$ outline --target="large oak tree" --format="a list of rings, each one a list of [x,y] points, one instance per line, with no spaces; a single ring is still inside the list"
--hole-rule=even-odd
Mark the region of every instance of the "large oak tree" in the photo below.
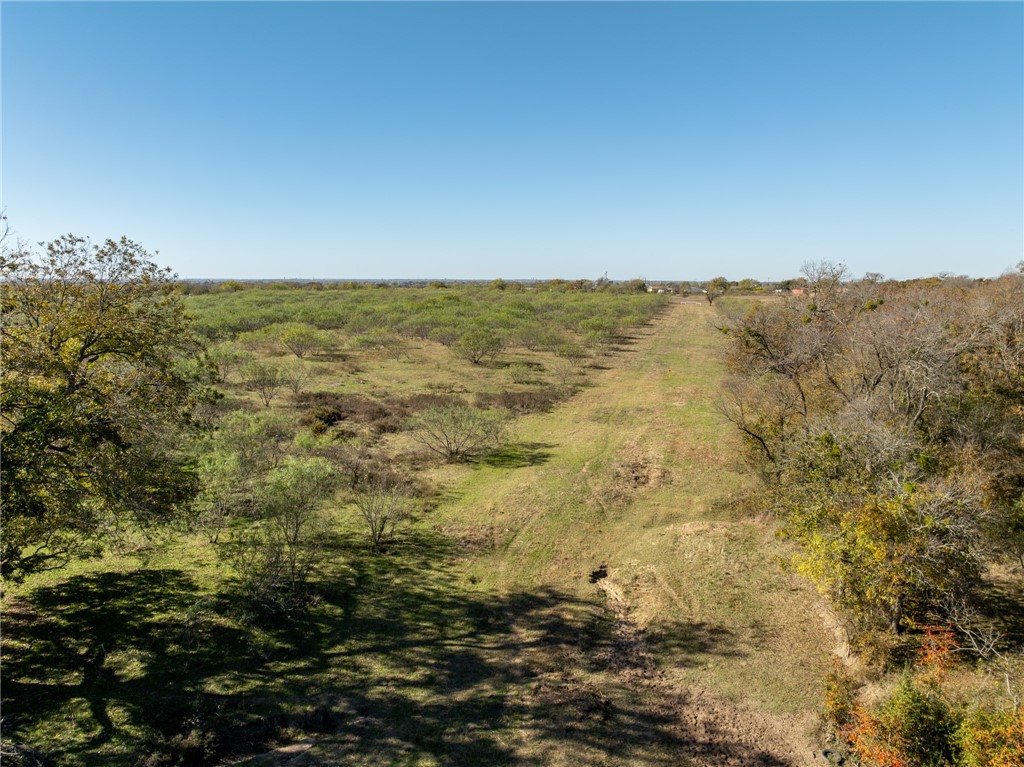
[[[9,576],[63,564],[70,557],[94,552],[105,534],[127,522],[144,523],[165,519],[183,506],[195,490],[192,475],[186,468],[183,436],[190,423],[200,384],[196,358],[201,352],[167,270],[157,267],[143,248],[126,238],[97,245],[67,234],[46,245],[41,254],[19,246],[3,254],[0,344],[3,360],[0,394],[2,449],[3,530],[0,567]]]

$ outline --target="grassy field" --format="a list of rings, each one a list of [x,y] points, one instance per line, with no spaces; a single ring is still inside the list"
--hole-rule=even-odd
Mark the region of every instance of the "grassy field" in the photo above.
[[[814,715],[833,642],[812,589],[779,566],[789,553],[769,522],[746,516],[736,503],[752,487],[738,460],[738,441],[713,407],[721,374],[708,306],[697,303],[675,303],[588,369],[579,393],[550,412],[518,418],[510,447],[486,459],[458,465],[420,461],[417,470],[440,490],[434,507],[417,518],[383,556],[372,553],[351,509],[333,508],[328,562],[318,570],[315,604],[285,621],[257,622],[239,611],[209,543],[201,536],[128,542],[121,553],[32,578],[4,593],[4,727],[10,735],[69,765],[170,765],[222,760],[248,764],[453,765],[812,765]],[[437,345],[423,342],[398,359],[312,360],[314,387],[373,394],[507,389],[508,361],[544,366],[544,355],[522,351],[490,367],[451,362]],[[382,434],[379,446],[395,456],[414,450],[407,433]],[[227,401],[252,402],[252,394],[228,386]],[[282,746],[258,758],[245,754]]]

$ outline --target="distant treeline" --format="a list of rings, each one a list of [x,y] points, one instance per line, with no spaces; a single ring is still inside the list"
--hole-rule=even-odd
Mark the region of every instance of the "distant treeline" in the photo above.
[[[266,280],[214,279],[178,280],[178,291],[188,294],[198,294],[212,292],[233,292],[243,290],[356,290],[366,289],[421,288],[440,289],[474,287],[485,287],[494,290],[516,292],[530,290],[569,292],[599,292],[626,293],[647,292],[648,282],[640,278],[624,281],[613,281],[606,278],[595,280],[584,279],[568,280],[559,278],[547,280],[508,280],[499,278],[491,280],[384,279],[352,280],[348,279],[324,280]]]

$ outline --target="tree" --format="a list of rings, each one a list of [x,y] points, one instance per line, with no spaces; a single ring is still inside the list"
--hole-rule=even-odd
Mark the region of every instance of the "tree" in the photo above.
[[[960,488],[949,486],[941,491],[920,489],[911,485],[900,496],[868,499],[862,503],[849,505],[833,502],[821,514],[806,506],[794,512],[787,525],[805,547],[796,558],[798,569],[810,577],[833,602],[864,623],[883,625],[898,635],[905,615],[920,617],[943,599],[968,594],[979,580],[983,567],[979,518],[983,514],[978,504],[970,502]]]
[[[470,362],[475,365],[481,363],[484,359],[495,356],[500,353],[504,345],[502,339],[490,330],[483,328],[474,328],[461,335],[457,341],[451,347],[457,356]]]
[[[508,338],[510,344],[532,351],[542,347],[546,336],[549,332],[540,323],[534,322],[527,322],[515,325],[509,333]]]
[[[562,386],[567,385],[570,380],[577,373],[577,365],[567,358],[559,357],[549,367]]]
[[[849,271],[844,264],[827,260],[805,262],[801,267],[801,273],[806,280],[807,287],[814,296],[816,304],[827,307],[831,304],[844,283],[849,281],[850,277]]]
[[[290,322],[279,325],[273,328],[273,333],[282,345],[300,359],[309,354],[316,354],[331,346],[333,339],[331,334],[306,323]]]
[[[397,525],[411,517],[411,505],[410,490],[407,485],[398,478],[386,474],[375,477],[363,484],[355,494],[354,502],[367,526],[367,530],[374,550],[379,552],[392,540]]]
[[[426,408],[411,419],[410,424],[413,438],[421,444],[450,461],[459,461],[484,452],[500,448],[504,440],[508,416],[500,411],[485,411],[462,404]]]
[[[297,398],[304,387],[312,378],[313,371],[308,367],[306,363],[299,359],[296,359],[284,364],[279,368],[279,374],[282,382],[292,393]]]
[[[721,329],[731,340],[729,361],[734,378],[725,388],[724,414],[741,430],[766,483],[766,497],[781,517],[786,533],[803,546],[796,563],[832,601],[868,626],[885,627],[898,633],[906,623],[944,612],[943,599],[951,594],[970,603],[982,571],[986,552],[998,547],[1011,554],[1021,526],[1024,471],[1024,280],[1012,274],[982,285],[945,282],[905,286],[895,283],[847,282],[844,266],[826,262],[803,267],[811,294],[753,306],[742,316],[725,314]]]
[[[246,365],[242,370],[242,377],[243,385],[248,389],[257,393],[265,406],[269,407],[270,403],[276,396],[278,392],[285,382],[279,367],[271,363],[256,360]]]
[[[0,391],[4,533],[0,555],[0,571],[16,577],[33,570],[61,566],[71,557],[96,551],[101,531],[129,521],[145,523],[166,519],[185,506],[196,488],[181,445],[204,382],[198,378],[200,367],[181,364],[201,352],[167,269],[156,267],[143,247],[125,238],[95,246],[75,235],[65,235],[46,245],[42,254],[20,247],[2,258],[3,295],[0,346],[4,362]]]
[[[211,361],[215,365],[219,381],[227,382],[233,373],[254,359],[253,353],[241,348],[236,342],[221,342],[209,350],[208,354]]]
[[[585,348],[579,344],[571,342],[564,342],[555,347],[554,352],[558,358],[567,362],[574,368],[587,360],[589,356]]]
[[[379,356],[385,356],[398,361],[409,352],[410,346],[406,339],[399,335],[384,328],[377,328],[350,338],[350,348],[366,352],[371,352]]]
[[[723,277],[717,277],[705,283],[704,290],[704,294],[710,306],[718,298],[723,295],[728,290],[729,284],[728,280]]]
[[[267,614],[287,613],[305,603],[308,596],[308,581],[314,569],[324,556],[323,542],[325,526],[319,509],[336,489],[338,474],[324,458],[299,458],[290,456],[269,472],[256,497],[257,520],[253,525],[238,529],[231,541],[223,545],[221,554],[238,575],[242,591],[253,606]]]
[[[215,542],[229,517],[239,512],[250,513],[255,506],[259,487],[265,476],[285,460],[288,446],[292,442],[293,430],[288,418],[279,412],[269,410],[254,413],[238,410],[227,414],[218,421],[215,429],[193,447],[198,454],[196,464],[200,490],[195,500],[196,520]]]
[[[235,511],[241,485],[249,475],[239,462],[237,454],[212,451],[199,457],[197,463],[200,491],[195,499],[196,521],[198,528],[204,531],[212,543],[216,543],[231,514]]]

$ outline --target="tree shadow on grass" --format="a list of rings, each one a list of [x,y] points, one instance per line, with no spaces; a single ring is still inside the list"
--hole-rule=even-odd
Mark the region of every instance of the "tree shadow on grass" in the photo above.
[[[115,739],[124,741],[125,722],[130,727],[141,725],[155,734],[178,731],[191,708],[189,698],[197,683],[216,671],[253,667],[245,632],[237,627],[210,624],[201,628],[181,620],[200,599],[199,588],[180,570],[143,569],[131,572],[112,572],[74,576],[57,585],[39,588],[4,612],[4,716],[16,730],[28,723],[49,722],[52,729],[83,701],[89,711],[88,721],[68,722],[69,736],[61,746],[62,759],[88,765],[106,764],[109,756],[100,756],[100,747]],[[57,743],[38,744],[43,750],[52,751]]]
[[[232,618],[230,598],[202,600],[197,587],[182,570],[147,570],[72,576],[58,585],[34,589],[5,619],[5,716],[14,715],[14,735],[65,720],[71,736],[33,743],[64,764],[101,765],[164,763],[206,764],[268,749],[277,742],[315,733],[318,742],[305,764],[378,764],[431,762],[449,765],[543,765],[551,762],[676,765],[707,744],[682,724],[677,706],[655,694],[641,695],[616,659],[627,652],[615,623],[599,600],[588,600],[548,587],[529,592],[492,593],[469,586],[453,565],[453,543],[442,535],[426,530],[406,533],[390,555],[375,556],[342,535],[333,542],[340,555],[321,571],[316,602],[303,612],[247,626]],[[697,624],[663,625],[658,639],[677,654],[731,653],[730,637]],[[727,744],[744,764],[779,765],[745,744]],[[114,739],[120,750],[102,749]]]
[[[723,626],[704,622],[677,623],[668,624],[652,633],[649,642],[652,653],[656,656],[668,656],[674,658],[676,666],[686,667],[699,665],[706,662],[711,656],[728,657],[736,657],[746,655],[733,631]]]
[[[348,352],[334,350],[332,351],[326,351],[304,357],[307,361],[315,363],[321,362],[326,363],[346,362],[354,358],[354,355]]]
[[[539,442],[519,442],[505,447],[500,450],[478,459],[475,463],[495,468],[522,468],[540,465],[548,462],[552,456],[550,449],[554,447],[554,444]]]

